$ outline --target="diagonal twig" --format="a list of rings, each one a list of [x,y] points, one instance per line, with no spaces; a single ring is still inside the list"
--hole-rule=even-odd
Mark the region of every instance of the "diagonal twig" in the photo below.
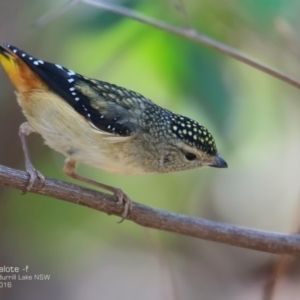
[[[295,257],[293,257],[285,255],[279,255],[281,256],[277,256],[272,265],[271,273],[265,285],[264,289],[263,300],[271,300],[275,298],[275,294],[276,288],[279,284],[280,280],[282,280],[283,277],[288,276],[288,273],[292,267],[295,262]],[[297,230],[292,230],[292,232],[294,232],[299,235],[300,234],[299,219],[299,206],[298,204],[298,209],[296,209],[297,215],[295,219],[295,225],[297,222]]]
[[[180,234],[197,238],[255,250],[278,254],[288,254],[300,256],[300,235],[288,235],[256,230],[213,221],[189,216],[182,215],[156,209],[134,202],[133,209],[127,219],[132,221],[142,226]],[[121,206],[116,205],[116,200],[113,196],[93,190],[85,188],[72,184],[46,178],[45,185],[42,189],[37,181],[33,186],[31,192],[42,195],[48,196],[101,211],[111,215],[121,216],[123,211]],[[23,171],[13,169],[0,165],[0,185],[6,186],[22,190],[24,189],[28,181],[28,174]]]
[[[300,81],[285,74],[260,63],[251,58],[247,57],[245,54],[215,40],[191,28],[182,28],[173,26],[167,23],[145,15],[124,7],[100,1],[92,0],[70,0],[67,7],[69,8],[79,3],[84,3],[88,5],[96,7],[103,10],[112,12],[119,15],[132,19],[167,32],[180,36],[193,41],[210,47],[224,54],[248,65],[287,83],[295,87],[300,89]],[[44,25],[63,13],[66,9],[63,11],[57,9],[43,16],[37,20],[36,25],[40,26]],[[65,4],[64,8],[66,8]]]

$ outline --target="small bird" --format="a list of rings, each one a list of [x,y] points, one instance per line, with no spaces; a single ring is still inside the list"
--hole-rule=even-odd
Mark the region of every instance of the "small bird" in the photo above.
[[[75,171],[76,165],[80,163],[92,166],[112,173],[127,174],[163,173],[199,168],[207,166],[221,168],[227,168],[227,163],[218,154],[214,139],[205,127],[186,117],[174,113],[157,105],[147,98],[136,92],[102,81],[88,78],[62,66],[37,59],[14,46],[5,43],[6,48],[0,46],[0,61],[17,90],[16,95],[27,121],[20,126],[19,133],[25,158],[25,166],[29,176],[29,181],[25,192],[29,192],[35,181],[39,180],[43,183],[45,179],[43,175],[35,169],[30,159],[26,138],[30,133],[35,132],[39,133],[49,147],[61,153],[67,157],[63,170],[68,176],[112,192],[117,197],[117,204],[125,206],[122,216],[122,222],[133,207],[130,198],[120,189],[100,183],[79,175]]]

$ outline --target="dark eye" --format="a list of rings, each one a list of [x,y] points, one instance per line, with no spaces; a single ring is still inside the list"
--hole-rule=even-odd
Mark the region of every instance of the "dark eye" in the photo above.
[[[195,154],[191,153],[187,153],[186,152],[185,157],[188,161],[192,161],[196,159],[197,158]]]

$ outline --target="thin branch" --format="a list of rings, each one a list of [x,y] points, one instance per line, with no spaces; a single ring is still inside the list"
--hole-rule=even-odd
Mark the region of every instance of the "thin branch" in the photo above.
[[[37,20],[34,25],[37,26],[43,26],[55,18],[65,13],[73,7],[77,5],[82,0],[71,0],[63,4],[57,9],[50,11],[46,14]]]
[[[175,300],[182,299],[179,292],[178,285],[174,277],[174,273],[171,269],[170,257],[164,249],[160,239],[157,239],[157,236],[154,236],[153,232],[148,229],[145,229],[145,237],[149,243],[149,247],[152,248],[154,254],[157,259],[158,263],[159,270],[158,275],[159,273],[159,280],[161,287],[162,300],[163,299]]]
[[[250,229],[194,217],[181,215],[153,208],[134,202],[133,209],[127,219],[128,219],[142,226],[180,234],[197,238],[255,250],[278,254],[283,254],[300,255],[300,235],[288,235]],[[72,184],[46,178],[45,185],[42,189],[37,181],[34,185],[31,192],[42,195],[44,195],[101,211],[111,215],[121,216],[123,208],[115,204],[116,200],[113,196]],[[22,190],[24,190],[28,180],[28,174],[23,171],[13,169],[0,165],[0,185],[6,186]]]
[[[248,65],[272,76],[300,89],[300,81],[293,78],[260,63],[242,53],[205,35],[193,29],[176,27],[162,21],[149,17],[130,9],[120,6],[94,0],[72,0],[68,2],[76,4],[80,2],[123,16],[130,18],[137,21],[165,31],[185,38],[210,47],[222,53]],[[52,20],[62,13],[59,9],[57,9],[41,17],[36,23],[37,25],[41,26]],[[70,4],[69,7],[74,6]]]
[[[264,291],[263,300],[271,300],[274,298],[275,294],[275,289],[278,284],[280,279],[285,275],[288,270],[288,269],[294,261],[294,257],[289,256],[285,255],[280,255],[282,256],[278,256],[272,266],[271,275],[266,284],[264,288]]]
[[[275,298],[275,291],[281,279],[285,276],[287,276],[295,261],[295,257],[293,257],[285,255],[281,255],[276,257],[275,261],[273,263],[271,273],[265,285],[264,290],[263,300],[271,300]],[[298,225],[296,226],[293,224],[295,228],[298,227],[297,230],[293,230],[290,232],[294,232],[299,235],[300,235],[300,231],[299,220],[300,219],[299,210],[300,206],[299,205],[299,200],[298,202],[298,207],[299,208],[295,209],[296,214],[296,217],[294,223]],[[298,194],[298,196],[298,201],[300,198]]]

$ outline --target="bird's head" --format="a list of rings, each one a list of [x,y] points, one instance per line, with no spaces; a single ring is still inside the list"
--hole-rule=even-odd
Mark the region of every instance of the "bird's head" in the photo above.
[[[165,146],[158,148],[159,167],[161,172],[168,172],[179,171],[204,167],[227,168],[227,164],[224,159],[219,156],[217,150],[215,142],[210,132],[205,127],[186,117],[173,114],[169,117],[168,126],[165,132],[164,141],[165,142],[160,144]]]

